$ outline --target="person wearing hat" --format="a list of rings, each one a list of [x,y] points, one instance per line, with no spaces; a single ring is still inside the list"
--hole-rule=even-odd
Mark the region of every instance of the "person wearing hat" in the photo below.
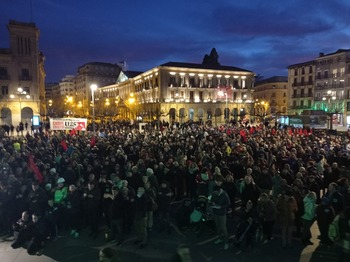
[[[313,223],[315,218],[316,204],[317,196],[315,192],[311,191],[304,197],[303,201],[304,203],[304,213],[302,217],[303,221],[303,231],[301,241],[302,239],[302,244],[305,246],[309,245],[313,245],[314,244],[310,241],[311,237],[311,227]]]
[[[63,217],[64,210],[64,206],[68,191],[67,185],[66,187],[65,184],[65,179],[60,177],[60,178],[57,179],[57,185],[54,191],[53,196],[54,194],[53,200],[53,204],[57,209],[56,216],[57,214],[57,224],[58,228],[62,228],[64,225],[64,220],[63,222],[64,215]]]

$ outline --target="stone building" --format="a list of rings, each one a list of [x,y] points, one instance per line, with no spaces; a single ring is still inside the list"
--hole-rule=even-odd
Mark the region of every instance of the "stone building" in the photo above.
[[[2,125],[12,125],[16,126],[21,122],[26,122],[30,125],[33,115],[46,116],[45,91],[45,83],[44,58],[43,53],[39,51],[39,30],[34,23],[27,23],[10,20],[7,26],[9,32],[10,48],[0,48],[0,84],[1,90],[0,99],[1,121]]]
[[[256,117],[258,116],[275,118],[279,116],[287,114],[288,102],[288,77],[284,76],[275,76],[263,80],[256,83],[254,90],[253,99],[255,103],[254,113]]]
[[[254,72],[233,66],[209,65],[189,63],[169,62],[142,73],[138,72],[133,74],[121,71],[116,84],[102,87],[99,87],[95,94],[98,101],[96,104],[96,109],[100,108],[108,103],[114,115],[118,118],[127,118],[138,119],[144,121],[159,120],[163,120],[171,122],[184,122],[189,120],[196,121],[205,121],[209,120],[216,123],[222,123],[234,119],[248,119],[253,109],[253,104],[252,95],[254,83]]]
[[[322,112],[329,117],[328,122],[333,121],[328,127],[333,126],[348,127],[350,123],[350,49],[340,49],[335,52],[328,54],[320,53],[318,57],[311,61],[288,66],[289,114],[301,115],[305,110],[309,111]]]

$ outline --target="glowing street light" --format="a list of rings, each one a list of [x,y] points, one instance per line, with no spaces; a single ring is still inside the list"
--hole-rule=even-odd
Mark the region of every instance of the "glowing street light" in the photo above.
[[[93,120],[92,118],[93,122],[93,132],[95,135],[95,102],[94,93],[97,89],[97,85],[95,84],[91,84],[90,86],[92,97],[92,112]]]
[[[331,109],[331,101],[335,101],[336,100],[336,96],[334,94],[331,90],[328,90],[326,94],[322,99],[323,101],[327,101],[328,107],[329,108],[325,107],[325,111],[326,113],[329,117],[329,129],[332,130],[333,128],[333,117],[334,113]],[[334,111],[334,108],[333,109]],[[328,111],[330,112],[327,112]]]
[[[22,122],[22,97],[24,97],[28,99],[30,98],[30,95],[20,87],[17,88],[17,93],[16,93],[19,99],[19,106],[20,112],[19,114],[20,118],[20,122]],[[10,96],[11,99],[14,99],[16,95],[12,94]]]

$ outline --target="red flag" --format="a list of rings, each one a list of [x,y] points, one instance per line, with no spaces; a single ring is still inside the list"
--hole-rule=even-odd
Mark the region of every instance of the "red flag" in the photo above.
[[[93,136],[90,141],[90,146],[93,147],[94,147],[96,143],[96,139],[95,136]]]
[[[65,139],[62,139],[60,144],[65,152],[66,151],[68,150],[68,147],[66,143]]]
[[[271,131],[272,135],[274,136],[276,132],[275,128],[272,128]]]
[[[252,134],[254,133],[254,128],[251,126],[249,131],[251,135]]]
[[[71,137],[72,136],[76,135],[76,130],[73,128],[70,132]]]
[[[35,165],[34,159],[32,154],[29,154],[28,163],[28,167],[33,171],[35,176],[39,183],[42,183],[43,181],[43,176],[36,164]]]
[[[308,134],[308,130],[306,129],[305,128],[303,132],[306,137]]]
[[[289,128],[288,133],[290,133],[288,134],[292,136],[293,134],[293,132],[291,128]]]

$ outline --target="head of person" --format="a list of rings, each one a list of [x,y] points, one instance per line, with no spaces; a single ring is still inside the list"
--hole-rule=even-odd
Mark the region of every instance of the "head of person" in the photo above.
[[[99,262],[108,262],[112,261],[113,257],[115,256],[115,252],[112,248],[108,247],[104,247],[106,248],[102,248],[99,253]]]
[[[137,197],[141,198],[144,194],[145,192],[145,188],[143,187],[139,187],[137,191]]]
[[[28,211],[24,211],[23,213],[22,211],[21,219],[24,221],[28,221],[30,216],[29,217],[29,212]]]
[[[217,194],[220,194],[222,192],[222,188],[220,186],[216,185],[213,187],[213,192]]]
[[[64,178],[60,178],[57,180],[57,184],[58,188],[63,188],[64,187],[65,179]]]
[[[246,175],[244,178],[244,183],[248,185],[252,183],[252,177],[250,175]]]
[[[234,181],[234,177],[233,176],[229,174],[229,176],[228,174],[225,178],[226,182],[230,183]]]
[[[250,200],[248,200],[246,204],[246,208],[249,209],[253,208],[253,202]]]
[[[48,199],[48,205],[51,207],[55,206],[54,205],[54,200],[52,199]]]
[[[317,197],[316,193],[312,191],[311,191],[307,194],[308,195],[306,196],[314,201],[316,201]]]
[[[167,186],[167,182],[163,180],[161,183],[160,187],[162,188],[166,188]]]
[[[118,195],[120,190],[117,186],[113,186],[112,189],[112,193],[114,196]]]
[[[33,191],[37,191],[39,188],[39,183],[37,181],[33,181],[35,182],[32,182],[32,189]]]
[[[223,183],[224,179],[222,175],[220,175],[216,174],[215,176],[214,174],[214,181],[217,186],[221,186]]]
[[[259,199],[259,201],[265,202],[265,201],[269,200],[269,196],[265,193],[261,193]]]
[[[32,216],[32,221],[33,223],[37,223],[40,217],[37,213],[33,213]]]
[[[76,186],[73,184],[72,183],[69,187],[69,192],[74,192],[76,190]]]
[[[88,185],[88,190],[90,191],[94,190],[95,186],[96,185],[92,182],[89,182]]]

